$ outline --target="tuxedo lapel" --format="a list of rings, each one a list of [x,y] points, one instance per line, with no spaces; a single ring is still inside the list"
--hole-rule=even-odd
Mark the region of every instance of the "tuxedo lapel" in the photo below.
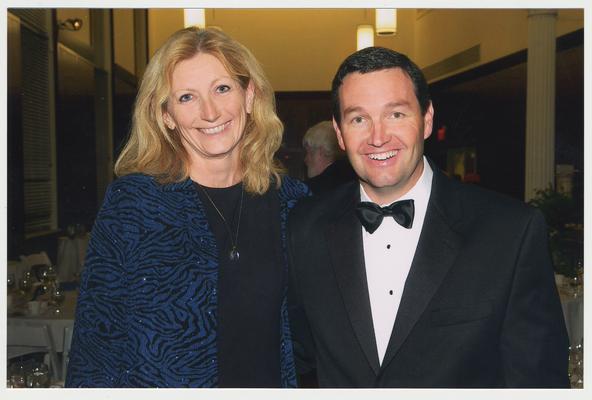
[[[402,297],[389,343],[382,366],[385,367],[394,357],[431,300],[454,261],[460,248],[460,236],[451,228],[460,216],[460,203],[453,195],[453,191],[449,189],[447,179],[432,165],[434,172],[431,194],[422,230],[414,258],[405,285]]]
[[[330,254],[331,262],[343,300],[355,334],[366,357],[374,372],[378,375],[379,367],[379,362],[371,312],[364,260],[361,225],[354,212],[354,208],[359,198],[359,183],[349,185],[345,195],[340,201],[332,204],[347,204],[347,206],[340,209],[328,223],[326,231],[326,237]]]

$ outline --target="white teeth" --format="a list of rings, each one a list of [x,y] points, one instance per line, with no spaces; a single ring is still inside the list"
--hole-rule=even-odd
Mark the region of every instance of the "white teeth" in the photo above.
[[[398,150],[394,150],[382,153],[369,154],[369,158],[380,161],[392,158],[398,154]]]
[[[200,131],[206,134],[214,134],[218,133],[222,131],[228,126],[229,122],[212,128],[201,128]]]

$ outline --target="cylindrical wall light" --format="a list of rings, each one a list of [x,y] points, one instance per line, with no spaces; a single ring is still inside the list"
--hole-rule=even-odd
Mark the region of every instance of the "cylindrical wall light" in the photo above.
[[[205,9],[184,9],[184,27],[196,26],[199,28],[205,28],[206,25],[205,20]]]
[[[397,32],[397,9],[376,9],[375,14],[375,19],[376,31],[377,35],[384,36],[395,35]]]
[[[357,28],[357,50],[360,50],[364,48],[374,46],[374,30],[372,25],[359,25]]]

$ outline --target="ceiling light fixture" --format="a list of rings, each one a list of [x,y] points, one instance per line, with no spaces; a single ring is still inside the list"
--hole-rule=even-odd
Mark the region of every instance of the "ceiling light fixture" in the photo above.
[[[374,44],[374,29],[372,25],[359,25],[357,28],[357,51],[367,47],[372,47]]]
[[[205,19],[205,9],[201,8],[199,9],[184,9],[184,27],[195,26],[199,28],[205,28],[206,24]]]
[[[389,36],[397,34],[397,9],[376,9],[375,16],[375,21],[376,31],[377,35],[382,36]]]

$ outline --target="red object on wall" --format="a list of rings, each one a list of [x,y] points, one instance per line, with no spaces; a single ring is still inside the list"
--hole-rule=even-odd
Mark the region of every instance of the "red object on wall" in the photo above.
[[[464,179],[463,177],[463,182],[468,183],[479,183],[480,181],[480,176],[478,173],[472,172],[474,173],[469,173],[465,174]]]
[[[437,140],[440,141],[444,141],[446,136],[446,126],[444,125],[438,129],[437,132]]]

